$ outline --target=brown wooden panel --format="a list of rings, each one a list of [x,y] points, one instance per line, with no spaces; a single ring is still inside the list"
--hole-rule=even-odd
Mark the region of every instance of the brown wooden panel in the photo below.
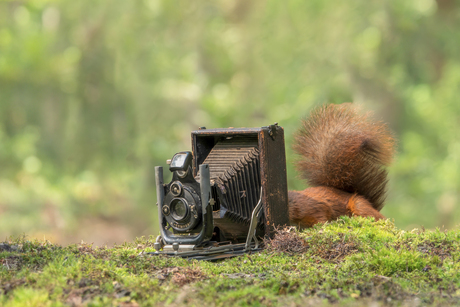
[[[269,127],[264,127],[259,133],[259,145],[261,152],[261,171],[262,185],[264,190],[263,201],[265,217],[265,231],[266,235],[273,236],[274,227],[279,226],[289,225],[287,189],[286,161],[285,152],[284,129],[276,124]]]

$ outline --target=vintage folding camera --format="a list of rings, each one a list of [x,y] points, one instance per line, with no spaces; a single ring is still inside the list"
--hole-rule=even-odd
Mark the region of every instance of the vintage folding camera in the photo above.
[[[206,249],[237,250],[247,251],[259,247],[257,238],[273,235],[275,227],[288,224],[287,189],[284,131],[277,123],[266,127],[252,128],[200,129],[191,133],[192,145],[192,152],[180,152],[175,154],[169,162],[169,169],[172,173],[171,183],[163,184],[163,168],[159,166],[155,167],[158,211],[161,235],[156,239],[155,248],[159,251],[192,255],[194,251]]]

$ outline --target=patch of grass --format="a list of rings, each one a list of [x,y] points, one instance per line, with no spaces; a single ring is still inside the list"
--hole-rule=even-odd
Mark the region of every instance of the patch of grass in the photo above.
[[[299,231],[293,226],[289,227],[286,227],[282,229],[276,229],[276,236],[273,238],[264,239],[264,243],[268,251],[287,252],[285,253],[293,254],[305,252],[310,246],[306,240],[300,236]]]
[[[97,247],[84,243],[65,247],[58,246],[46,241],[28,241],[23,237],[5,242],[0,252],[0,305],[10,306],[23,305],[46,306],[51,305],[130,306],[147,305],[164,306],[172,304],[179,306],[282,306],[286,305],[313,306],[336,304],[345,306],[358,305],[366,306],[374,302],[389,305],[460,305],[460,231],[427,231],[423,229],[406,232],[398,229],[389,221],[375,222],[371,219],[345,217],[336,221],[300,231],[294,228],[280,229],[274,238],[265,242],[267,248],[260,253],[250,254],[218,262],[205,262],[147,255],[153,248],[154,238],[138,238],[133,242],[115,246],[111,248]]]

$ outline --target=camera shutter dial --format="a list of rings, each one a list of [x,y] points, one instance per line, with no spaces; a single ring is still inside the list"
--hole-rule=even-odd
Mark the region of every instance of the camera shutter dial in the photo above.
[[[165,216],[168,216],[170,214],[170,210],[168,206],[164,205],[162,208],[162,211]]]
[[[182,184],[178,181],[176,181],[171,184],[170,190],[173,195],[177,197],[181,195],[182,191]]]

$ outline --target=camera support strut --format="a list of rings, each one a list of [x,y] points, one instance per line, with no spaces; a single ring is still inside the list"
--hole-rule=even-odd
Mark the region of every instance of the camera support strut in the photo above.
[[[260,192],[260,197],[258,202],[252,213],[250,225],[247,238],[246,241],[245,248],[247,252],[251,251],[251,243],[253,239],[255,243],[255,249],[258,249],[259,243],[256,237],[256,230],[261,213],[263,212],[262,207],[262,203],[263,187],[261,187]]]

